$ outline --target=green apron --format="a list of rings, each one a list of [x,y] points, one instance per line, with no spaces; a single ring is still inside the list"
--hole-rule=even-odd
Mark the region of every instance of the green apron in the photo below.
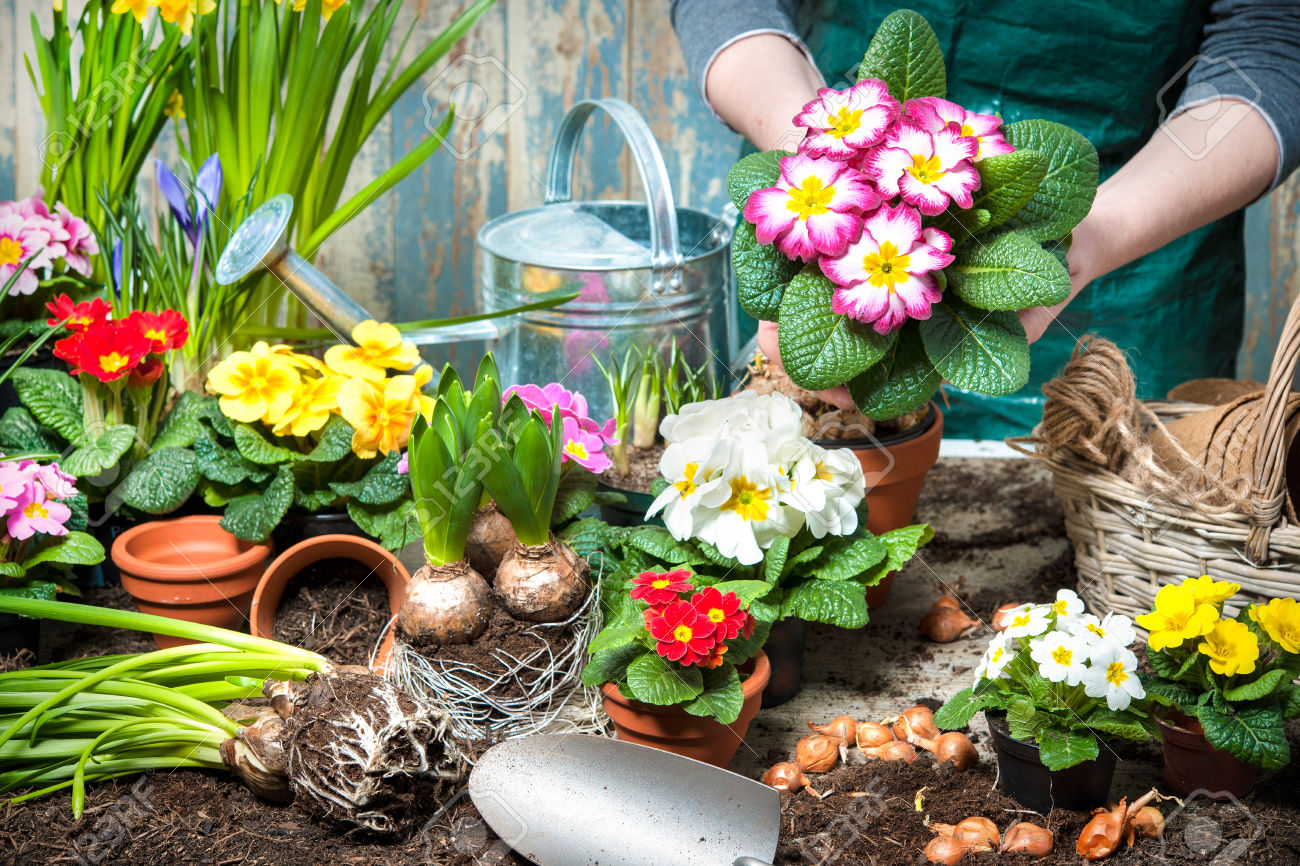
[[[926,17],[936,32],[948,65],[947,97],[974,111],[999,114],[1008,122],[1037,116],[1075,127],[1097,147],[1104,179],[1137,152],[1156,130],[1163,106],[1173,107],[1179,87],[1160,93],[1196,53],[1210,0],[1145,0],[1141,3],[1070,0],[1048,4],[1028,4],[1020,0],[913,0],[908,5]],[[945,434],[955,438],[996,438],[1027,433],[1042,417],[1041,386],[1062,368],[1078,337],[1090,332],[1105,336],[1129,351],[1141,397],[1161,397],[1174,385],[1196,377],[1233,376],[1243,328],[1245,271],[1241,212],[1188,235],[1089,285],[1032,348],[1030,383],[1016,394],[996,399],[947,387],[950,403],[945,420]],[[878,24],[897,4],[870,0],[814,0],[801,6],[801,28],[830,87],[843,88],[855,80],[857,64]]]

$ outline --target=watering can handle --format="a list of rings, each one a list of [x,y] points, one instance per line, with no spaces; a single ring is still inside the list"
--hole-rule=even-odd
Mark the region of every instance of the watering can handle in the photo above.
[[[680,276],[676,270],[682,264],[676,212],[667,170],[659,147],[643,117],[628,103],[620,99],[606,98],[597,100],[582,100],[575,104],[563,118],[549,157],[546,204],[572,201],[572,185],[577,147],[587,120],[598,107],[606,112],[617,124],[635,159],[645,192],[649,209],[651,250],[655,294],[673,292],[680,288]]]

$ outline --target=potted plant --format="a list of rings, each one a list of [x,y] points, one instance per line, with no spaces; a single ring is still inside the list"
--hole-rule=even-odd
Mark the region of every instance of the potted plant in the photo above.
[[[842,91],[824,87],[793,121],[808,131],[795,152],[772,151],[745,156],[727,177],[730,197],[744,215],[731,244],[740,305],[755,318],[775,325],[782,366],[796,387],[817,391],[845,386],[863,416],[882,422],[925,408],[943,381],[981,394],[1002,395],[1017,391],[1028,381],[1029,347],[1015,311],[1064,301],[1071,287],[1064,256],[1071,229],[1088,213],[1097,186],[1098,164],[1094,147],[1076,131],[1045,120],[1023,120],[1003,125],[1000,118],[969,111],[945,99],[946,71],[938,40],[924,18],[908,9],[887,16],[874,36],[859,68],[857,83]],[[919,477],[925,471],[905,464],[936,459],[940,413],[934,407],[933,443],[917,444],[879,462],[892,466],[887,477]],[[920,484],[888,492],[901,497]],[[915,500],[899,508],[909,519]]]
[[[906,527],[876,538],[866,527],[861,470],[850,451],[822,449],[801,435],[801,409],[784,395],[746,392],[734,397],[688,404],[661,423],[666,443],[652,513],[663,511],[666,526],[613,527],[593,519],[579,521],[565,535],[603,572],[607,609],[634,623],[638,613],[619,608],[619,581],[629,581],[643,571],[691,570],[696,584],[742,581],[735,589],[758,622],[758,644],[772,647],[769,630],[788,628],[791,620],[821,622],[846,628],[860,628],[868,622],[867,592],[905,564],[933,534],[928,526]],[[799,690],[803,642],[781,642],[790,652],[769,655],[773,695],[767,706],[787,700]]]
[[[1146,655],[1154,673],[1141,676],[1146,690],[1164,709],[1158,716],[1164,759],[1164,778],[1174,793],[1185,796],[1198,789],[1241,797],[1253,786],[1258,768],[1277,769],[1290,763],[1290,750],[1284,730],[1284,720],[1300,716],[1300,688],[1293,684],[1300,671],[1300,603],[1291,598],[1277,598],[1266,604],[1251,604],[1230,618],[1223,608],[1239,591],[1241,586],[1202,575],[1160,588],[1151,612],[1138,617],[1137,624],[1149,630]]]
[[[977,669],[974,685],[959,692],[933,716],[937,727],[948,730],[965,727],[979,710],[984,710],[998,760],[1000,786],[1026,807],[1044,814],[1053,808],[1090,809],[1106,803],[1115,764],[1115,753],[1104,744],[1113,739],[1145,740],[1154,735],[1155,725],[1131,648],[1136,636],[1131,619],[1110,612],[1103,620],[1086,613],[1074,591],[1062,589],[1051,604],[1025,604],[1005,615],[1007,627],[992,639]]]
[[[591,356],[606,380],[614,410],[613,427],[609,440],[609,458],[612,464],[600,471],[600,512],[603,519],[613,525],[636,526],[647,522],[662,523],[658,518],[647,518],[647,512],[655,497],[650,485],[658,475],[658,461],[666,444],[658,433],[661,416],[676,413],[685,404],[718,398],[721,390],[710,359],[698,367],[688,363],[675,341],[669,348],[667,361],[657,345],[644,350],[628,349],[621,361],[611,356],[608,366]]]
[[[71,565],[96,565],[105,557],[102,545],[85,531],[85,500],[76,490],[73,478],[54,463],[43,464],[25,459],[0,461],[0,595],[52,599],[61,591],[78,594],[71,572]],[[0,616],[0,657],[13,656],[23,649],[36,650],[39,621],[8,614]]]

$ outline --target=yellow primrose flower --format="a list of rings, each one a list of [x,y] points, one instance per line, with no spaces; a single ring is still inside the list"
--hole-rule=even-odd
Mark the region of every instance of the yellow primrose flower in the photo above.
[[[162,18],[165,22],[177,24],[185,35],[190,35],[196,15],[207,15],[215,9],[215,0],[150,0],[158,6]]]
[[[272,354],[265,342],[258,342],[248,351],[234,352],[209,373],[207,384],[208,390],[221,396],[220,407],[225,415],[235,420],[249,423],[262,419],[272,424],[276,424],[292,402],[300,378],[296,370]]]
[[[1185,585],[1168,585],[1160,589],[1155,600],[1154,611],[1137,617],[1136,623],[1150,631],[1148,645],[1155,651],[1182,645],[1183,641],[1200,637],[1210,632],[1219,617],[1219,612],[1212,604],[1196,603],[1195,588]]]
[[[149,4],[148,0],[115,0],[111,8],[113,14],[122,14],[130,12],[138,23],[142,23],[145,18]],[[56,8],[61,8],[61,6],[56,6]]]
[[[323,362],[311,355],[294,351],[294,347],[284,344],[278,344],[270,347],[271,353],[297,369],[309,371],[324,375],[328,375],[330,371]]]
[[[1229,676],[1253,673],[1260,654],[1257,638],[1244,623],[1229,619],[1220,619],[1197,648],[1204,655],[1210,658],[1209,667],[1216,673]]]
[[[272,432],[277,436],[304,436],[324,427],[332,413],[338,409],[338,395],[345,380],[337,375],[304,379],[295,392],[291,403],[274,427]]]
[[[419,353],[414,344],[402,340],[400,332],[391,324],[367,320],[358,324],[352,331],[352,339],[356,346],[336,345],[328,349],[325,356],[325,364],[337,373],[347,376],[364,376],[374,378],[383,378],[389,369],[408,370],[420,363]]]
[[[328,21],[334,12],[344,4],[347,0],[322,0],[321,13],[324,20]],[[306,0],[296,0],[292,8],[294,12],[301,12],[305,10],[306,6]],[[282,0],[276,0],[277,4]]]
[[[355,454],[363,459],[373,457],[379,452],[385,453],[399,450],[405,446],[419,406],[416,377],[412,375],[399,375],[386,379],[376,379],[360,376],[349,379],[340,390],[338,400],[341,415],[355,429],[351,447]]]
[[[433,410],[436,402],[435,398],[423,393],[423,388],[433,380],[433,368],[427,364],[421,364],[414,372],[417,389],[416,399],[418,404],[418,411],[425,418],[426,422],[431,422]]]
[[[1285,651],[1292,654],[1300,653],[1300,603],[1294,598],[1277,598],[1264,605],[1254,604],[1249,609],[1249,616],[1262,627],[1267,635]]]
[[[1206,574],[1205,576],[1184,579],[1183,585],[1192,587],[1196,604],[1207,604],[1218,605],[1237,593],[1241,589],[1239,584],[1215,580]]]

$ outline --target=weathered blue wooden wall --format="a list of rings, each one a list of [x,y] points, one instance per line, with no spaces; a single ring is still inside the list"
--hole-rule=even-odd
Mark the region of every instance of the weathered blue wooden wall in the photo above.
[[[446,59],[398,103],[390,118],[376,129],[349,178],[349,194],[408,151],[440,119],[450,99],[456,98],[460,120],[449,146],[328,242],[318,262],[322,268],[378,314],[401,320],[461,313],[475,308],[477,264],[473,237],[490,217],[542,202],[546,154],[565,109],[583,97],[620,96],[645,112],[660,141],[679,203],[718,213],[726,201],[724,178],[740,142],[711,117],[687,76],[669,23],[666,0],[500,0]],[[1249,294],[1242,374],[1264,378],[1283,316],[1300,287],[1296,224],[1300,205],[1300,182],[1295,179],[1250,210],[1248,222]],[[49,0],[0,0],[0,199],[31,193],[38,170],[36,149],[43,123],[21,57],[30,44],[30,14],[49,20]],[[598,118],[580,155],[578,196],[629,198],[640,195],[629,158],[608,124]],[[409,4],[416,26],[413,45],[434,37],[462,4],[427,2]]]

